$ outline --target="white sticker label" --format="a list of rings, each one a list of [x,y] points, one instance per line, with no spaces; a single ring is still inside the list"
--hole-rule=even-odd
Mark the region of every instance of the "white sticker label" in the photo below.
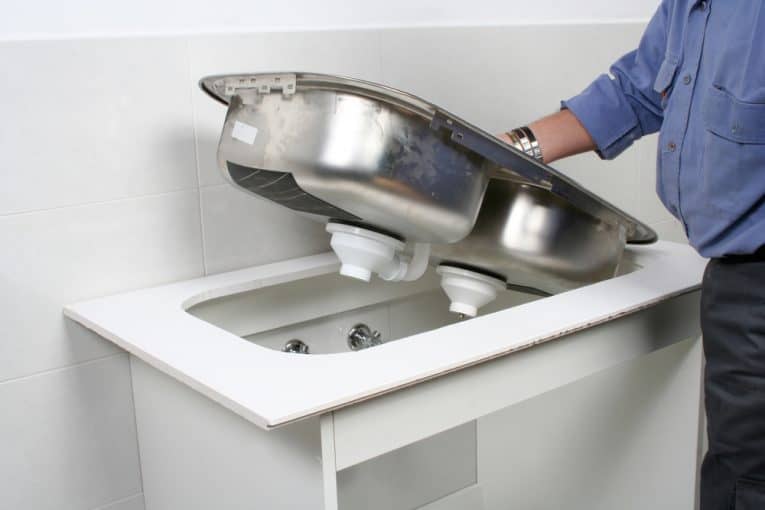
[[[236,120],[232,132],[232,137],[242,142],[252,145],[258,133],[258,129],[256,127],[237,121]]]

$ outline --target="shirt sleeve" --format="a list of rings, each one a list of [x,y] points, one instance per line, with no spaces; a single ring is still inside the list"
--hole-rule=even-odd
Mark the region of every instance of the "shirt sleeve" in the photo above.
[[[619,59],[610,69],[610,75],[601,75],[579,95],[562,102],[562,108],[570,110],[586,128],[596,144],[598,153],[604,159],[613,159],[625,150],[636,140],[645,135],[658,131],[663,119],[662,98],[660,93],[654,91],[654,82],[665,57],[668,31],[670,0],[664,0],[648,25],[638,48]]]

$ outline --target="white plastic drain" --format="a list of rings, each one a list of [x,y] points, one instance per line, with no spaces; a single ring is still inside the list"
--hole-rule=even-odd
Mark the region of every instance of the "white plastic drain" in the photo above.
[[[436,272],[442,276],[441,286],[451,301],[449,311],[472,317],[477,315],[478,309],[494,300],[497,296],[497,292],[505,288],[505,282],[499,279],[478,272],[446,265],[440,265]]]

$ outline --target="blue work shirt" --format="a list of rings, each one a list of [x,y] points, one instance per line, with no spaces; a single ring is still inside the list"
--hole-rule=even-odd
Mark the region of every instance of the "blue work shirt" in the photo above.
[[[642,136],[660,130],[657,164],[657,193],[668,210],[682,222],[691,244],[705,257],[717,257],[733,254],[749,254],[765,244],[765,2],[760,0],[664,0],[647,27],[637,50],[627,54],[614,64],[609,75],[600,76],[583,93],[563,103],[582,123],[592,136],[603,159],[614,158]]]

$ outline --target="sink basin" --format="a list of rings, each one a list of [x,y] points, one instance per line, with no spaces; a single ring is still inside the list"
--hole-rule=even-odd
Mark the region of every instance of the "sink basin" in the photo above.
[[[326,223],[344,275],[368,282],[374,274],[388,281],[417,279],[427,265],[445,265],[441,272],[471,271],[455,286],[455,295],[466,298],[450,307],[470,315],[500,287],[526,289],[545,294],[571,289],[613,276],[626,243],[643,244],[657,240],[653,230],[562,174],[431,103],[407,93],[386,86],[345,77],[307,73],[258,73],[211,76],[199,81],[203,90],[228,108],[218,148],[218,163],[225,178],[240,190],[277,203],[302,215]],[[483,285],[477,295],[468,288]]]
[[[344,354],[350,356],[358,355],[349,344],[349,334],[354,326],[363,325],[379,333],[380,345],[384,345],[463,321],[469,320],[449,312],[449,299],[440,287],[440,276],[431,268],[418,281],[393,283],[377,280],[361,285],[336,273],[325,274],[200,302],[187,309],[188,313],[257,345],[282,352],[290,341],[299,341],[307,347],[307,355]],[[481,309],[483,316],[544,298],[535,293],[510,289],[499,292],[495,300]],[[630,257],[625,257],[617,274],[626,274],[638,268]],[[285,356],[303,356],[299,353],[285,353]]]
[[[622,225],[630,243],[651,243],[657,239],[654,230],[584,188],[556,170],[524,154],[477,127],[423,99],[391,87],[347,77],[310,73],[295,72],[234,74],[204,77],[199,86],[214,99],[229,106],[218,149],[219,166],[225,177],[237,187],[323,221],[339,220],[357,223],[416,242],[453,243],[465,237],[473,227],[484,192],[491,177],[536,185],[569,202],[573,206],[608,223]]]
[[[546,294],[553,294],[612,277],[616,271],[625,246],[625,230],[623,226],[605,222],[574,207],[568,202],[536,186],[500,180],[491,180],[483,201],[475,227],[465,239],[453,244],[434,245],[432,249],[431,264],[451,264],[498,276],[511,288],[522,288]]]
[[[203,79],[213,91],[217,85],[232,90],[218,151],[219,165],[225,177],[237,187],[314,218],[363,224],[398,237],[423,242],[451,243],[465,237],[473,226],[489,177],[486,159],[449,140],[449,134],[432,130],[426,117],[412,105],[378,100],[358,93],[358,88],[319,76],[255,75],[239,78]],[[267,83],[262,89],[256,85],[261,82]],[[274,93],[264,93],[266,86]]]

